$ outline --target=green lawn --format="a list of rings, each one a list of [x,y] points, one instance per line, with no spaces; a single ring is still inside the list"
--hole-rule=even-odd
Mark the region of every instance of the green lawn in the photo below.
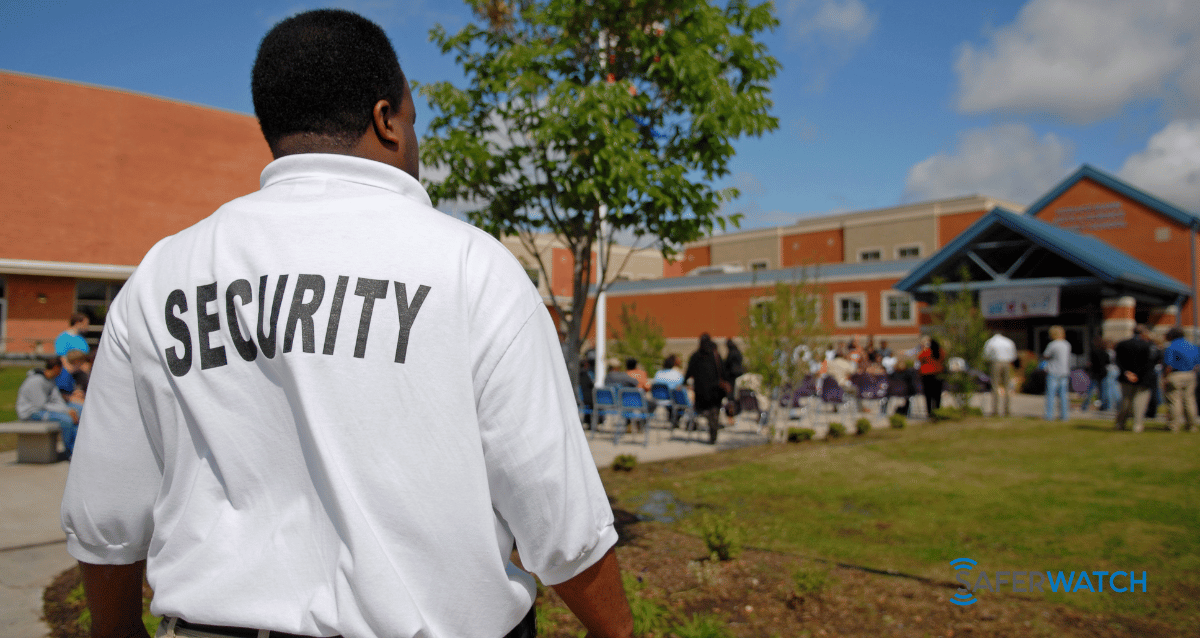
[[[886,430],[840,443],[816,442],[758,448],[649,466],[632,476],[605,472],[606,484],[622,509],[635,510],[655,490],[668,490],[686,505],[733,512],[745,530],[747,545],[954,582],[950,560],[969,556],[991,576],[997,571],[1147,571],[1148,594],[1077,593],[1029,594],[1096,611],[1156,617],[1176,624],[1195,617],[1200,589],[1200,434],[1174,434],[1155,428],[1139,435],[1113,431],[1110,422],[1045,423],[1039,419],[976,419],[959,423],[915,424],[904,430]],[[693,524],[686,519],[678,524],[685,530]]]
[[[12,421],[17,419],[15,407],[17,392],[28,371],[29,367],[2,367],[0,371],[0,422]],[[0,451],[8,451],[16,448],[16,442],[17,438],[15,434],[0,434]]]

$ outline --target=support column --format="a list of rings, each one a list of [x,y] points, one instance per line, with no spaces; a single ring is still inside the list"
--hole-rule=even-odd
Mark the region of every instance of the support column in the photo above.
[[[1178,306],[1170,305],[1171,306],[1155,307],[1150,310],[1149,317],[1147,321],[1147,327],[1157,334],[1161,335],[1165,335],[1167,331],[1176,326],[1178,311]]]
[[[1130,296],[1106,299],[1102,300],[1101,304],[1103,319],[1101,331],[1101,337],[1114,343],[1130,338],[1136,325],[1135,316],[1136,300]]]

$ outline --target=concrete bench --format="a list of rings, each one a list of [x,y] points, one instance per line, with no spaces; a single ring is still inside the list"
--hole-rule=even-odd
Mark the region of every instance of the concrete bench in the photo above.
[[[53,421],[13,421],[11,422],[0,422],[0,433],[13,433],[18,434],[17,463],[53,463],[58,461],[58,441],[60,434],[60,425]]]

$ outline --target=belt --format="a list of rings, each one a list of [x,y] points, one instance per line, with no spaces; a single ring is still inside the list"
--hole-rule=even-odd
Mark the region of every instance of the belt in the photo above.
[[[181,618],[176,618],[175,623],[176,628],[234,638],[260,638],[259,630],[250,628],[208,625],[188,622]],[[267,631],[263,638],[315,638],[277,631]]]
[[[181,618],[174,618],[174,628],[235,638],[260,638],[259,630],[249,628],[207,625],[196,623],[191,623]],[[522,621],[503,638],[534,638],[536,634],[536,618],[535,607],[531,607],[529,611]],[[262,638],[315,638],[277,631],[266,631]],[[339,635],[329,638],[341,638]],[[165,618],[163,622],[171,622]]]

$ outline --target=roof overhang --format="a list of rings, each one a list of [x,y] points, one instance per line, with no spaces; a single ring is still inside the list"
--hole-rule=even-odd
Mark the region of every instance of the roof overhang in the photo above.
[[[0,274],[61,277],[71,277],[89,279],[115,280],[124,281],[134,272],[136,266],[45,261],[12,259],[0,259]]]

